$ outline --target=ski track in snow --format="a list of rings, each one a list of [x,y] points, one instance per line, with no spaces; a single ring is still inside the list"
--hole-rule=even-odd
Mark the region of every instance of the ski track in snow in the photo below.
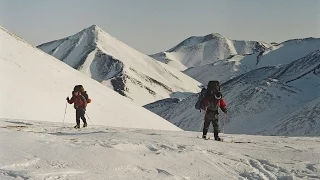
[[[70,127],[63,127],[60,123],[22,121],[14,120],[0,120],[0,136],[3,144],[0,148],[0,179],[122,179],[320,179],[320,151],[319,138],[295,138],[266,136],[233,135],[221,134],[226,142],[218,142],[211,140],[205,141],[196,137],[198,133],[192,132],[155,131],[150,130],[113,128],[101,126],[93,126],[79,130],[73,129],[71,124],[66,124]]]

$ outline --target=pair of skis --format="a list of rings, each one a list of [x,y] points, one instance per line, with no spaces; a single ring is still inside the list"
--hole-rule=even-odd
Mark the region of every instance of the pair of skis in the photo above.
[[[214,137],[208,136],[205,138],[203,138],[199,136],[197,136],[197,138],[205,140],[212,140],[210,139],[217,141],[223,142],[223,140],[221,137],[220,140],[215,140]]]

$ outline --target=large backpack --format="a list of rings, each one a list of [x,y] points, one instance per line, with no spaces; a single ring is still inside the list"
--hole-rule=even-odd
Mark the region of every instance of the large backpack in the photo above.
[[[73,90],[77,92],[83,92],[84,90],[83,86],[81,85],[76,85]]]
[[[215,80],[211,81],[209,81],[207,85],[207,89],[205,88],[203,88],[199,94],[198,100],[195,105],[195,107],[196,109],[201,111],[202,108],[204,110],[203,102],[205,98],[210,97],[210,96],[213,97],[218,94],[220,94],[221,96],[220,89],[220,82]],[[217,97],[220,98],[222,97]]]
[[[213,91],[215,93],[220,92],[220,85],[219,81],[213,80],[214,81],[209,81],[207,87],[208,91],[211,92]]]
[[[208,97],[214,97],[218,95],[218,96],[222,96],[220,92],[220,85],[219,81],[213,80],[214,81],[209,81],[207,87],[207,91],[205,97],[205,98]]]
[[[84,96],[85,100],[86,98],[87,103],[91,103],[91,99],[89,97],[87,93],[84,89],[82,85],[77,85],[75,86],[73,91],[76,91],[81,92],[82,96]]]
[[[201,106],[203,101],[205,98],[205,97],[207,90],[206,88],[203,88],[199,94],[198,99],[195,105],[195,107],[196,109],[201,111],[202,107],[203,106]]]

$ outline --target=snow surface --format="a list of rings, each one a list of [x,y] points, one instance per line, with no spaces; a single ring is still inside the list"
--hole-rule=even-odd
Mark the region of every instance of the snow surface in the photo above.
[[[223,84],[221,90],[227,103],[227,106],[231,122],[224,127],[225,131],[229,133],[244,134],[287,135],[292,136],[320,136],[320,116],[318,106],[320,94],[320,78],[319,74],[320,64],[320,51],[317,50],[300,59],[296,60],[289,64],[277,67],[265,67],[257,69],[236,77]],[[184,130],[199,131],[199,124],[203,118],[203,114],[194,108],[199,95],[195,94],[181,101],[173,101],[165,100],[169,103],[157,102],[144,106],[146,108],[166,119]],[[220,123],[224,122],[223,116]],[[299,112],[299,117],[296,112]],[[303,114],[307,116],[302,117]]]
[[[175,97],[176,92],[187,93],[191,92],[195,93],[200,91],[199,87],[200,83],[174,68],[160,62],[156,61],[150,57],[137,51],[108,34],[97,26],[94,25],[74,35],[61,40],[54,41],[37,46],[44,51],[52,55],[78,70],[127,97],[137,103],[142,105],[159,100],[164,98]]]
[[[84,179],[88,180],[105,179],[130,179],[134,180],[149,179],[187,180],[192,179],[245,179],[254,180],[258,179],[265,180],[288,179],[320,179],[320,142],[319,138],[256,136],[221,134],[226,142],[219,142],[211,140],[207,141],[197,138],[197,132],[180,132],[114,128],[99,126],[93,126],[79,130],[63,127],[61,123],[55,123],[5,119],[0,119],[0,139],[2,143],[0,150],[0,179],[4,180],[19,179],[60,179],[79,180]]]
[[[37,120],[42,121],[63,122],[66,105],[66,97],[70,96],[74,86],[78,84],[82,84],[88,92],[89,96],[92,100],[92,104],[88,104],[87,113],[89,117],[88,124],[113,126],[118,127],[139,128],[172,130],[180,130],[180,129],[156,115],[142,108],[126,98],[77,71],[55,58],[32,46],[3,28],[0,27],[0,43],[1,47],[0,56],[0,73],[1,89],[0,102],[2,102],[0,106],[0,117],[11,119]],[[71,123],[75,124],[75,110],[72,105],[68,105],[66,110],[65,123]]]

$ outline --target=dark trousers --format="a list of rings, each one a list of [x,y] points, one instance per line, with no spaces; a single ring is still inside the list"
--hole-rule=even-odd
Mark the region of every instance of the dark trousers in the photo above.
[[[83,109],[76,109],[76,122],[78,126],[80,123],[80,117],[85,125],[87,122],[86,121],[85,114],[85,110]]]
[[[214,137],[216,138],[220,137],[218,136],[219,132],[218,116],[218,112],[214,111],[212,111],[208,109],[206,112],[205,116],[205,120],[203,130],[203,135],[207,135],[207,133],[209,129],[210,124],[212,121],[214,133]]]

